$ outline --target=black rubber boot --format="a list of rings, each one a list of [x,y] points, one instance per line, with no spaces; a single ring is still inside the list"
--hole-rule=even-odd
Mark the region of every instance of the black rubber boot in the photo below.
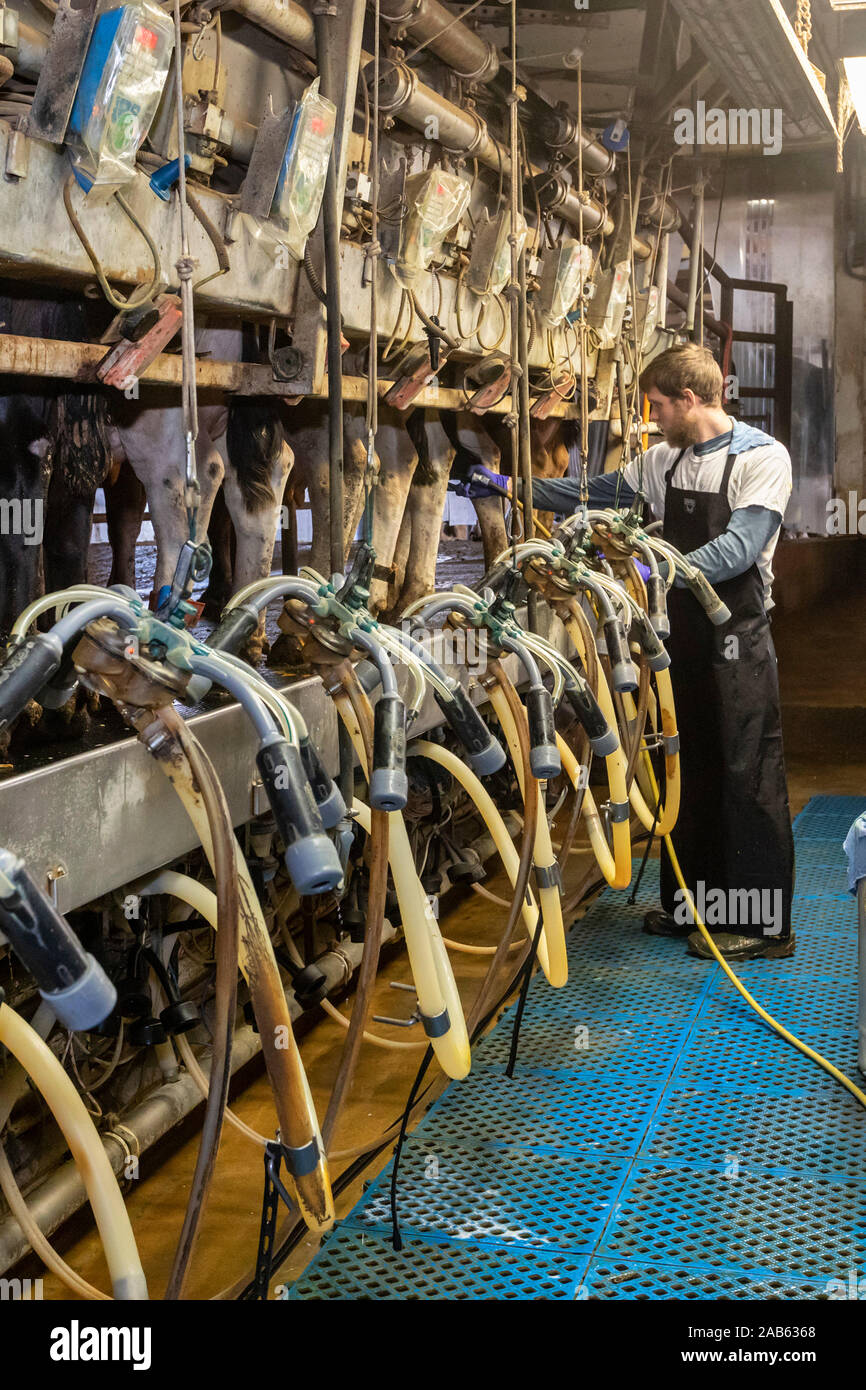
[[[678,923],[673,916],[661,910],[655,909],[645,914],[643,925],[643,931],[648,934],[670,938],[685,938],[694,930],[694,923]]]
[[[714,943],[725,960],[736,961],[758,959],[783,959],[794,955],[796,941],[793,932],[784,937],[762,937],[746,936],[725,932],[711,933]],[[689,935],[687,947],[688,954],[704,959],[715,959],[707,943],[699,931],[695,931]]]

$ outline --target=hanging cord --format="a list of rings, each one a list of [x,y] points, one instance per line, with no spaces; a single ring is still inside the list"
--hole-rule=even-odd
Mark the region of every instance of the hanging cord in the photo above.
[[[192,278],[195,264],[190,256],[183,106],[183,56],[180,11],[180,0],[174,0],[173,10],[175,34],[175,96],[179,178],[178,186],[181,256],[176,265],[180,285],[182,312],[181,336],[182,342],[182,404],[185,447],[185,495],[190,541],[195,542],[200,495],[196,462],[196,444],[198,433],[197,388],[195,350],[195,333]]]
[[[511,1036],[508,1059],[504,1075],[512,1080],[517,1059],[520,1032],[527,998],[537,954],[538,947],[544,927],[544,917],[543,910],[539,904],[538,920],[533,935],[531,946],[522,969],[522,981]]]
[[[579,342],[580,352],[580,500],[584,509],[589,508],[588,467],[589,438],[588,434],[589,390],[587,363],[588,338],[587,331],[587,310],[586,281],[581,263],[580,294],[579,298],[580,320]],[[584,203],[582,59],[582,55],[578,61],[577,71],[578,105],[578,189],[579,211],[579,238],[581,246],[581,261],[585,244],[583,211]]]
[[[840,69],[838,83],[836,121],[836,173],[842,173],[844,166],[844,147],[846,138],[853,124],[854,107],[849,86],[843,70]]]
[[[511,0],[509,12],[511,51],[511,77],[509,97],[509,152],[511,168],[509,186],[510,230],[510,283],[505,292],[510,302],[510,352],[512,363],[510,410],[507,419],[511,443],[511,497],[516,500],[519,494],[520,465],[519,416],[520,406],[518,380],[520,366],[518,361],[519,325],[518,186],[520,175],[519,133],[517,105],[518,101],[516,69],[517,59],[517,33],[516,0]],[[528,519],[531,514],[531,497],[524,497],[523,516],[519,515],[519,508],[513,502],[509,518],[508,535],[512,550],[512,567],[517,568],[516,544],[527,532]]]
[[[364,474],[363,540],[372,548],[373,534],[373,489],[379,480],[375,444],[378,427],[378,286],[379,266],[382,248],[379,239],[379,195],[380,191],[379,136],[380,32],[381,18],[379,0],[375,0],[374,9],[373,66],[373,89],[371,123],[370,163],[371,175],[371,207],[370,240],[366,248],[366,265],[370,280],[370,319],[366,416],[367,445]],[[402,297],[394,334],[397,330],[404,300]],[[362,74],[361,81],[366,94],[366,76]]]
[[[797,0],[796,7],[796,14],[793,27],[805,54],[808,58],[808,46],[812,36],[811,11],[810,0]]]
[[[84,230],[71,201],[72,189],[76,181],[71,173],[63,185],[63,199],[68,218],[95,272],[104,296],[114,309],[122,311],[141,307],[151,301],[158,291],[162,273],[158,248],[147,230],[119,191],[113,193],[113,198],[146,243],[153,263],[153,271],[150,283],[138,293],[134,292],[126,300],[120,297],[111,289],[100,261]]]

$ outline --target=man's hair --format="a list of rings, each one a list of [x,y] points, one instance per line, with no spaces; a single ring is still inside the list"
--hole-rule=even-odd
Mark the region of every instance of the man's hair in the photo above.
[[[721,405],[724,381],[721,370],[708,349],[694,344],[687,344],[666,349],[650,363],[641,374],[640,387],[645,393],[653,386],[666,397],[682,398],[686,389],[692,390],[701,402],[708,405]]]

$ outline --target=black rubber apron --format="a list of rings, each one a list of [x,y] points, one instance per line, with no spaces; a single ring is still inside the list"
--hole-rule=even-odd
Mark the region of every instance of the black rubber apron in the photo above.
[[[669,591],[671,673],[681,742],[682,801],[673,841],[688,887],[707,901],[712,889],[722,889],[725,906],[717,920],[708,900],[709,929],[759,937],[780,921],[782,939],[790,933],[794,854],[782,741],[777,663],[764,604],[763,581],[756,563],[745,572],[714,587],[732,615],[724,626],[714,627],[690,591],[674,587]],[[664,538],[685,554],[719,537],[729,523],[728,485],[736,455],[729,453],[718,492],[690,491],[676,486],[673,478],[684,453],[682,449],[666,475]],[[661,853],[661,902],[666,911],[675,912],[678,886],[666,852]],[[761,896],[738,893],[756,888]]]

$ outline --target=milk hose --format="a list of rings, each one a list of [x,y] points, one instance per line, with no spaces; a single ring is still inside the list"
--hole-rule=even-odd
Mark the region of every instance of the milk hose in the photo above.
[[[13,1216],[17,1221],[33,1251],[48,1269],[52,1272],[74,1293],[85,1299],[96,1301],[112,1301],[112,1297],[96,1288],[70,1268],[54,1249],[31,1214],[23,1195],[15,1180],[14,1175],[1,1143],[0,1145],[0,1188]]]
[[[330,1146],[344,1100],[353,1078],[362,1039],[363,1029],[377,975],[386,904],[388,864],[392,829],[389,814],[396,815],[403,824],[399,812],[389,813],[381,809],[373,809],[367,829],[370,837],[370,862],[368,892],[368,909],[361,963],[359,967],[354,1005],[323,1125],[323,1136],[326,1147]],[[369,775],[373,763],[374,717],[351,662],[345,660],[333,672],[332,679],[340,682],[338,689],[343,691],[354,716],[358,733],[357,749],[362,769]],[[339,695],[335,699],[339,713]]]
[[[569,979],[562,914],[558,867],[551,844],[542,787],[536,782],[534,786],[538,809],[535,837],[534,860],[543,925],[539,944],[544,941],[546,952],[539,951],[539,961],[550,984],[555,988],[563,987]],[[489,691],[490,701],[508,743],[521,791],[526,802],[532,794],[532,787],[525,786],[520,756],[516,715],[512,713],[512,703],[507,696],[515,689],[497,661],[490,667],[495,680]]]
[[[170,870],[164,870],[130,885],[130,891],[141,896],[168,895],[187,903],[213,928],[217,928],[217,900],[214,892],[189,875]],[[209,1091],[209,1079],[196,1057],[186,1033],[176,1035],[174,1041],[185,1067],[203,1098],[207,1098]],[[227,1106],[224,1117],[235,1129],[263,1149],[268,1142],[265,1137],[249,1126]],[[387,1049],[400,1050],[413,1050],[426,1044],[408,1043],[381,1038],[365,1031],[363,1035],[365,1041]],[[326,998],[321,1000],[319,1005],[330,1018],[348,1028],[349,1022]],[[298,955],[297,964],[302,963]]]
[[[237,876],[234,871],[234,836],[230,812],[212,764],[194,736],[188,734],[184,750],[191,777],[197,784],[207,820],[213,851],[214,874],[217,886],[217,918],[215,1004],[211,1074],[214,1083],[209,1087],[199,1149],[183,1225],[165,1295],[168,1300],[180,1299],[182,1295],[211,1182],[221,1135],[231,1076],[231,1056],[236,1010],[238,958],[239,903]]]
[[[666,760],[666,776],[670,779],[666,787],[666,803],[656,828],[658,834],[668,833],[674,826],[679,809],[680,788],[679,745],[674,704],[669,670],[654,671],[661,714]],[[632,783],[624,797],[627,770],[621,750],[608,763],[608,772],[617,775],[617,790],[611,785],[612,795],[630,802],[645,829],[650,831],[655,820],[636,783]],[[587,650],[587,640],[582,626],[586,621],[575,600],[569,600],[566,606],[565,625],[580,655]],[[608,685],[603,673],[599,668],[596,695],[603,712],[610,722],[617,722]],[[622,763],[622,786],[619,785],[619,767]]]
[[[613,852],[612,858],[591,790],[587,787],[584,795],[583,812],[593,850],[603,875],[610,886],[619,889],[629,886],[632,871],[629,817],[629,794],[626,781],[626,763],[621,746],[617,740],[617,746],[605,758],[610,799]],[[576,601],[572,599],[565,606],[565,626],[585,667],[594,648],[586,619]],[[596,677],[595,694],[603,714],[612,728],[617,729],[615,712],[604,674],[597,659],[594,664]],[[574,778],[573,754],[565,762]]]
[[[248,983],[262,1044],[262,1051],[276,1105],[282,1144],[288,1149],[290,1181],[296,1192],[303,1219],[312,1230],[328,1229],[334,1218],[329,1179],[314,1106],[298,1050],[285,995],[262,911],[240,845],[233,841],[240,899],[241,927],[239,942],[240,968]],[[128,715],[180,797],[213,869],[213,848],[200,794],[189,776],[183,752],[192,735],[175,709],[162,709],[155,722],[147,711]],[[168,740],[157,731],[162,724],[172,737]]]
[[[43,1097],[63,1133],[86,1188],[106,1256],[115,1300],[146,1300],[148,1296],[146,1283],[125,1203],[101,1140],[81,1097],[57,1058],[38,1034],[4,1002],[0,1007],[0,1041],[24,1068]]]
[[[463,1012],[450,964],[432,909],[418,878],[402,813],[392,811],[389,815],[389,838],[388,857],[400,906],[403,929],[423,1024],[442,1067],[452,1079],[461,1079],[468,1074],[471,1059]],[[347,696],[337,694],[335,703],[351,737],[363,769],[368,765],[356,713]],[[363,807],[358,817],[364,829],[366,812]]]
[[[493,800],[481,782],[458,756],[446,748],[423,739],[415,739],[411,746],[412,753],[430,759],[446,769],[462,786],[470,797],[489,830],[512,887],[516,885],[519,866],[519,856],[502,818]],[[528,934],[531,939],[538,917],[538,906],[528,888],[522,903],[522,916]]]

